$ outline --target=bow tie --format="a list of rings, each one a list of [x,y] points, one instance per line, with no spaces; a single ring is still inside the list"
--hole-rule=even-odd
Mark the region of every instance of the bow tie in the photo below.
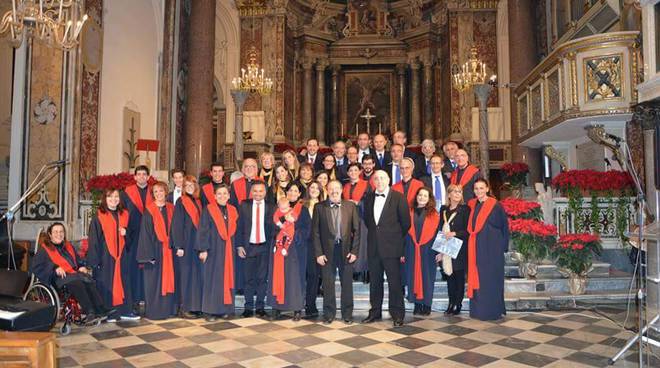
[[[331,208],[338,208],[340,207],[340,203],[331,203]]]
[[[386,194],[380,194],[376,193],[376,197],[383,197],[384,199],[385,195]]]

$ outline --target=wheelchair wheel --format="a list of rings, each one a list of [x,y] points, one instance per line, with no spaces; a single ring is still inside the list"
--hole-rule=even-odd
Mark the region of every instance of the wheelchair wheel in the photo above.
[[[60,305],[59,299],[56,292],[48,286],[41,283],[35,283],[30,286],[25,294],[23,298],[24,301],[32,301],[39,302],[51,305],[55,307],[55,310],[52,317],[52,327],[57,322]]]
[[[69,335],[71,331],[71,326],[67,323],[65,322],[60,328],[60,334],[64,336]]]

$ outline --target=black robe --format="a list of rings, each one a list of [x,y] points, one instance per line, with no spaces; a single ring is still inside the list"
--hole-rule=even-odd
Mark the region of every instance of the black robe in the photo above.
[[[173,214],[171,235],[172,245],[175,250],[182,249],[184,253],[183,257],[175,257],[176,290],[179,298],[178,302],[182,312],[197,312],[201,310],[203,283],[202,264],[195,249],[195,243],[197,239],[197,229],[194,225],[183,204],[183,200],[178,200]],[[198,212],[202,209],[197,207],[197,203],[193,200]]]
[[[488,217],[482,231],[477,234],[476,257],[480,288],[474,291],[474,294],[470,301],[470,317],[482,320],[494,320],[499,319],[506,314],[504,298],[504,268],[505,262],[504,253],[508,251],[509,235],[508,218],[501,205],[497,203]],[[473,226],[476,226],[476,220],[482,205],[478,200],[473,218]]]
[[[450,222],[449,226],[451,231],[455,232],[457,238],[463,241],[462,246],[458,254],[456,259],[452,259],[452,268],[453,272],[465,272],[467,263],[467,252],[469,235],[467,231],[468,221],[470,213],[470,208],[466,205],[458,205],[453,211],[449,210],[449,206],[443,205],[440,210],[440,232],[444,224],[444,219],[443,215],[446,211],[448,221],[451,217],[452,213],[456,212],[455,217]]]
[[[67,274],[67,277],[63,278],[58,277],[55,271],[58,267],[50,258],[46,250],[39,249],[34,256],[30,263],[30,272],[34,274],[41,283],[42,283],[59,287],[66,284],[67,282],[72,281],[81,277],[77,271],[75,274]],[[74,253],[73,257],[64,247],[62,243],[60,246],[55,246],[56,251],[60,254],[74,270],[84,266],[84,262],[80,259],[74,249]],[[39,247],[42,248],[41,244]]]
[[[163,256],[162,249],[163,245],[158,239],[154,229],[154,221],[149,211],[145,209],[142,219],[142,223],[138,245],[137,254],[137,259],[139,263],[144,264],[143,277],[144,277],[145,307],[145,317],[149,319],[165,319],[170,317],[176,315],[177,301],[176,288],[174,293],[169,293],[163,296],[161,292]],[[166,206],[164,206],[159,209],[165,221],[165,225],[169,231],[170,220],[167,215]],[[173,259],[176,258],[174,251],[168,244],[169,250],[172,254]]]
[[[103,299],[104,303],[107,308],[116,308],[116,315],[127,315],[133,313],[133,297],[131,285],[132,269],[135,263],[134,253],[130,253],[126,250],[132,240],[133,234],[128,227],[125,238],[125,247],[120,259],[121,275],[124,294],[124,302],[116,306],[112,305],[113,296],[112,292],[115,263],[114,258],[110,255],[101,224],[96,215],[91,221],[88,233],[88,251],[86,257],[86,261],[88,266],[92,271],[99,292]],[[118,223],[117,212],[112,212],[116,222]],[[119,226],[117,226],[117,239],[119,239]]]
[[[437,264],[435,258],[438,253],[432,249],[437,233],[441,229],[438,225],[437,229],[433,229],[434,236],[426,243],[420,245],[422,280],[422,286],[424,295],[424,299],[418,299],[414,293],[415,246],[410,234],[406,234],[405,247],[405,257],[404,270],[403,274],[405,279],[404,283],[407,287],[407,300],[412,303],[419,303],[428,306],[432,305],[434,290],[437,268]],[[415,209],[414,223],[417,239],[420,239],[424,222],[426,218],[426,210]]]
[[[129,211],[129,221],[127,230],[132,236],[126,240],[126,252],[131,261],[129,266],[132,297],[135,302],[144,301],[144,295],[143,266],[138,264],[137,259],[137,251],[143,213],[142,214],[123,190],[120,194],[121,201],[125,208]],[[150,195],[149,191],[150,187],[138,188],[142,202],[146,212],[147,196]]]
[[[219,315],[228,314],[233,314],[235,305],[234,290],[232,290],[231,304],[224,304],[224,283],[225,255],[227,242],[220,237],[217,227],[207,208],[204,208],[201,215],[199,228],[197,234],[197,240],[195,244],[195,250],[198,252],[208,251],[208,255],[206,261],[203,265],[203,289],[202,306],[201,311],[207,314]],[[235,236],[232,236],[232,254],[236,254],[235,247]],[[225,208],[219,206],[224,216],[228,216]]]
[[[305,301],[304,298],[305,292],[303,280],[305,279],[305,273],[300,274],[302,269],[307,270],[301,264],[307,256],[306,254],[304,259],[301,254],[310,246],[310,239],[311,221],[306,209],[302,208],[300,215],[295,224],[295,234],[292,242],[288,249],[288,254],[284,259],[285,291],[284,303],[279,304],[272,292],[273,284],[273,269],[275,241],[279,229],[276,229],[274,236],[269,245],[270,249],[269,271],[267,289],[267,303],[274,309],[285,311],[299,311],[303,309]]]

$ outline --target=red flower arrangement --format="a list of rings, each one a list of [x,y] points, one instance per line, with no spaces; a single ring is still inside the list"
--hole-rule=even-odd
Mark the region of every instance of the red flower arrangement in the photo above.
[[[579,233],[575,234],[565,234],[560,237],[558,242],[552,248],[551,253],[556,259],[557,266],[563,268],[576,275],[586,275],[591,268],[594,256],[601,254],[602,250],[601,240],[598,235],[587,233]]]
[[[533,219],[524,219],[513,219],[509,221],[509,227],[511,232],[535,236],[538,237],[546,237],[555,236],[557,233],[557,229],[555,225],[547,224],[537,220]]]
[[[122,172],[117,174],[103,175],[99,175],[91,178],[87,183],[87,191],[92,193],[97,192],[101,193],[108,189],[115,189],[122,190],[130,185],[135,184],[134,176],[127,172]]]
[[[584,191],[598,192],[619,191],[627,192],[633,190],[634,184],[631,176],[626,172],[614,170],[603,172],[592,170],[570,170],[561,173],[552,179],[552,185],[556,188],[566,192],[576,189]]]
[[[522,218],[531,219],[541,219],[541,205],[537,202],[535,202],[509,197],[499,201],[508,217],[512,219]]]
[[[549,254],[549,250],[555,242],[557,232],[557,228],[553,225],[546,224],[536,219],[518,218],[509,220],[509,226],[511,233],[511,237],[517,251],[521,256],[523,261],[530,261],[534,263],[538,262],[543,259]]]
[[[509,183],[513,188],[519,188],[523,186],[526,182],[526,178],[529,171],[529,167],[526,163],[518,162],[504,163],[501,168],[504,181]]]

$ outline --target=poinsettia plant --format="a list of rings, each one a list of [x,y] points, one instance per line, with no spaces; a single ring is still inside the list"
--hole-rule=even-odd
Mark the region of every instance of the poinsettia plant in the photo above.
[[[508,183],[513,188],[518,189],[524,186],[526,183],[527,174],[529,173],[529,167],[526,163],[518,162],[504,163],[501,168],[504,182]]]
[[[544,223],[535,219],[518,218],[509,221],[509,226],[511,233],[511,238],[516,247],[516,251],[521,254],[524,260],[535,262],[541,261],[548,256],[549,251],[556,241],[557,228],[553,225]]]
[[[552,247],[551,252],[552,256],[557,259],[555,262],[557,266],[566,270],[576,275],[585,276],[591,269],[594,257],[602,253],[601,239],[598,235],[587,233],[569,233],[561,236],[556,244]]]
[[[541,206],[538,202],[529,201],[512,197],[508,197],[500,201],[500,205],[501,204],[505,212],[510,219],[516,219],[520,218],[529,219],[542,219]]]
[[[618,191],[631,193],[634,187],[634,183],[629,173],[616,170],[612,170],[603,172],[592,170],[569,170],[561,173],[552,179],[552,186],[562,191],[566,192],[576,189],[585,192],[600,192],[595,194],[603,195],[609,192]]]
[[[135,183],[134,175],[127,172],[121,172],[116,174],[102,175],[95,176],[89,179],[86,186],[87,191],[92,195],[92,207],[94,211],[98,208],[101,198],[106,190],[110,189],[123,190],[127,187]],[[150,176],[147,183],[153,184],[157,181],[155,178]]]

